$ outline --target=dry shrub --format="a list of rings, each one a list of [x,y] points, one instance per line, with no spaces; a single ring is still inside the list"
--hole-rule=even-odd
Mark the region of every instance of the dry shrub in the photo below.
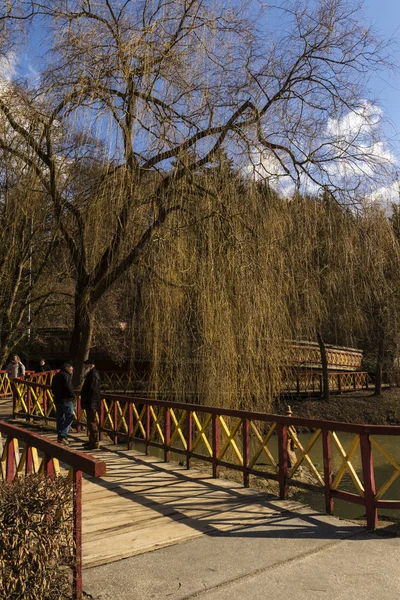
[[[0,483],[0,598],[11,600],[57,600],[71,597],[71,583],[70,570],[66,567],[71,566],[73,554],[72,521],[72,497],[71,486],[66,477],[49,478],[42,475],[31,475],[5,483]]]

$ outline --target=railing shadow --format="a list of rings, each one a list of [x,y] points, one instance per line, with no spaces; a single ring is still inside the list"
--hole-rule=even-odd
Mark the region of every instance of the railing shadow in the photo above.
[[[96,485],[144,507],[149,508],[161,517],[167,517],[174,521],[183,521],[194,530],[211,535],[230,537],[274,538],[309,538],[331,540],[350,538],[364,531],[360,526],[318,513],[291,501],[281,501],[273,496],[258,491],[235,486],[232,482],[197,476],[198,472],[193,469],[189,473],[170,463],[157,464],[153,456],[151,462],[137,455],[133,456],[121,450],[103,448],[110,456],[101,456],[107,462],[108,478],[96,481]],[[141,489],[135,480],[141,479]],[[119,469],[122,460],[125,466]],[[126,468],[131,462],[133,467]]]

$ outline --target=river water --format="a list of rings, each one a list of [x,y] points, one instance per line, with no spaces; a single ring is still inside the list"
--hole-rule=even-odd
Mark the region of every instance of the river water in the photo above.
[[[373,447],[373,457],[376,487],[377,492],[393,473],[395,469],[381,453]],[[396,463],[400,466],[400,436],[373,436],[379,445],[390,455]],[[364,507],[340,500],[335,500],[334,515],[344,518],[356,518],[365,514]],[[303,490],[299,495],[299,499],[313,508],[321,512],[325,512],[325,504],[324,495]],[[316,443],[310,452],[310,457],[320,473],[323,473],[322,439],[318,439]],[[381,499],[400,500],[400,472],[398,476],[387,492],[383,495]],[[342,465],[342,458],[332,439],[331,443],[332,455],[332,468],[334,475]],[[358,493],[349,474],[346,472],[338,488],[349,492]],[[362,470],[360,449],[359,445],[351,460],[352,465],[362,482]],[[354,438],[354,434],[346,433],[339,433],[338,437],[346,452]],[[379,515],[390,517],[400,521],[400,510],[379,509]],[[300,441],[304,449],[311,440],[313,433],[303,433],[298,435]]]

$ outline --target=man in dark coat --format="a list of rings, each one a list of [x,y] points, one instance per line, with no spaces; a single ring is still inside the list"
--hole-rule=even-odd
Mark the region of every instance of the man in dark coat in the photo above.
[[[73,368],[70,363],[64,363],[60,371],[54,375],[51,386],[52,391],[56,408],[56,424],[57,428],[58,442],[69,446],[69,442],[67,438],[68,433],[73,420],[75,393],[72,384],[72,378]]]
[[[83,446],[89,450],[99,448],[99,437],[98,426],[96,416],[100,406],[100,376],[95,367],[94,359],[87,359],[84,364],[87,369],[84,383],[81,392],[81,406],[86,412],[89,441]]]

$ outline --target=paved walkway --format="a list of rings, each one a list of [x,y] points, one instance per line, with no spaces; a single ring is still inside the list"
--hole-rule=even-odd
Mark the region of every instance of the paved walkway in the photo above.
[[[316,600],[323,599],[352,600],[398,600],[400,593],[399,557],[400,545],[399,538],[381,538],[365,533],[350,531],[350,526],[342,524],[334,519],[322,519],[309,511],[302,510],[248,527],[239,527],[233,532],[208,535],[176,545],[115,563],[84,570],[84,590],[97,600],[186,600],[194,598],[206,600]]]

